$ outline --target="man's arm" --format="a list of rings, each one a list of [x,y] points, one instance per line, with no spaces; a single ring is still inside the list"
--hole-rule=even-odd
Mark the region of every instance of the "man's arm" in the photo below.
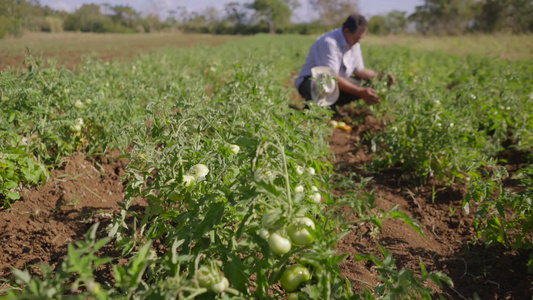
[[[366,80],[370,80],[376,77],[380,79],[382,79],[385,74],[377,72],[373,70],[364,68],[366,69],[358,70],[354,71],[353,74],[356,77],[360,79]],[[390,74],[386,74],[386,75],[388,79],[388,84],[389,86],[393,86],[397,81],[394,75],[389,73]]]
[[[360,87],[352,83],[345,78],[341,76],[337,76],[337,80],[338,84],[340,90],[350,94],[352,94],[364,100],[368,104],[375,104],[380,102],[380,100],[374,89],[368,88]]]
[[[370,80],[378,76],[381,78],[383,75],[373,70],[364,68],[366,69],[356,70],[352,74],[356,77],[360,79],[366,80]]]

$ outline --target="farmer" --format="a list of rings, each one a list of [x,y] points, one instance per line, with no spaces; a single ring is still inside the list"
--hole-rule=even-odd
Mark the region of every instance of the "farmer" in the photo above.
[[[327,33],[318,38],[311,47],[309,53],[298,77],[295,81],[295,85],[302,97],[307,100],[316,100],[319,106],[333,106],[334,113],[339,114],[335,106],[343,105],[357,99],[362,99],[369,105],[380,103],[380,99],[373,88],[361,86],[361,80],[370,80],[375,77],[382,78],[384,74],[365,68],[359,42],[366,35],[368,26],[367,20],[361,15],[354,14],[347,17],[342,27]],[[388,74],[389,85],[393,85],[397,81],[392,74]]]

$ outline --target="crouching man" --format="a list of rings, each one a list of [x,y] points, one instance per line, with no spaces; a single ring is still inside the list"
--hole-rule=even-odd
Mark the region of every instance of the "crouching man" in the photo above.
[[[363,16],[354,14],[347,17],[342,27],[329,32],[318,38],[311,47],[308,55],[298,77],[295,81],[295,85],[303,99],[317,101],[319,106],[332,106],[333,110],[338,113],[336,106],[341,106],[357,99],[362,99],[369,105],[380,103],[380,99],[375,90],[369,87],[362,86],[361,81],[370,80],[376,77],[380,78],[384,75],[370,69],[365,68],[359,42],[363,39],[367,32],[368,22]],[[389,85],[393,85],[397,81],[392,74],[388,74]]]

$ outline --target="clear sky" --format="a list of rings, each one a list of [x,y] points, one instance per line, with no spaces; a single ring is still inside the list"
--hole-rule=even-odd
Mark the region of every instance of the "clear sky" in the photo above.
[[[239,2],[243,3],[253,1],[251,0],[40,0],[41,5],[47,5],[55,9],[65,10],[71,12],[86,3],[94,3],[96,4],[109,3],[113,5],[128,5],[139,11],[146,13],[161,13],[163,14],[169,10],[179,7],[186,7],[188,11],[200,11],[208,7],[223,8],[226,3],[233,2]],[[359,0],[359,5],[362,14],[368,17],[377,14],[385,14],[392,10],[400,10],[412,13],[416,5],[423,3],[423,0]],[[302,6],[294,12],[295,17],[295,21],[300,21],[304,20],[306,15],[312,15],[313,13],[307,4],[308,0],[300,0]]]

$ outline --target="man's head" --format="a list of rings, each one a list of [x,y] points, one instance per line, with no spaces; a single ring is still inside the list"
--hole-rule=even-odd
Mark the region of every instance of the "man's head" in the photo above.
[[[351,14],[346,20],[343,24],[343,33],[349,46],[352,46],[359,42],[366,34],[368,26],[368,23],[364,16],[356,14]]]

